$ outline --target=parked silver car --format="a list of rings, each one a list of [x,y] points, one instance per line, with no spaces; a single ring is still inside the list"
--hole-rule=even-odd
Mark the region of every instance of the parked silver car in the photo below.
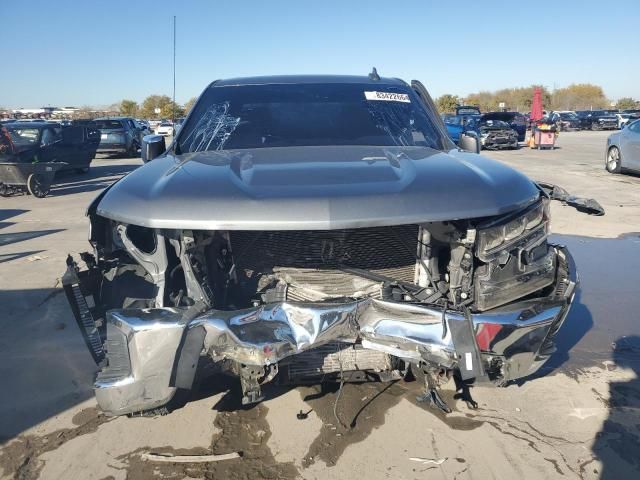
[[[640,119],[626,126],[621,130],[610,135],[607,140],[605,156],[605,167],[608,172],[613,173],[619,173],[623,170],[632,170],[640,172]]]

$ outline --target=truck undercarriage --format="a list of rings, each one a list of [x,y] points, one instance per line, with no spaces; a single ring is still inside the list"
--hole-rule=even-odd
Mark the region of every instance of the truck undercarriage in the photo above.
[[[411,370],[426,374],[425,397],[438,399],[435,384],[455,371],[465,378],[502,384],[534,373],[554,351],[552,339],[569,310],[577,280],[572,258],[563,247],[547,244],[548,224],[547,200],[543,199],[518,212],[493,218],[331,230],[198,230],[152,229],[110,220],[90,210],[92,252],[80,255],[87,268],[81,268],[70,256],[63,283],[78,322],[94,359],[102,367],[94,386],[100,407],[110,415],[131,414],[167,405],[178,389],[191,389],[200,357],[207,357],[221,369],[239,378],[245,404],[262,400],[261,385],[274,380],[296,384],[329,381],[387,381],[404,377]]]

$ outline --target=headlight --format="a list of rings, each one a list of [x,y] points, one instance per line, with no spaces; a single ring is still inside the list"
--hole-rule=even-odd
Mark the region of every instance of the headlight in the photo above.
[[[477,253],[479,258],[484,261],[493,255],[516,244],[524,238],[535,232],[540,234],[541,237],[547,235],[548,219],[548,200],[543,199],[518,216],[502,224],[478,230],[478,242]]]

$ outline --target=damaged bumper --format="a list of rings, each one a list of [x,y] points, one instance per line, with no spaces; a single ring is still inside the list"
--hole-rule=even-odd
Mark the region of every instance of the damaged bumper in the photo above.
[[[113,310],[107,314],[106,364],[98,374],[95,384],[96,397],[101,409],[110,414],[119,415],[157,408],[169,402],[179,388],[191,388],[199,359],[203,353],[216,361],[230,361],[249,369],[277,374],[279,366],[296,356],[331,343],[359,346],[364,352],[375,351],[415,364],[426,362],[448,368],[459,368],[464,375],[501,383],[531,375],[547,360],[554,351],[553,338],[567,315],[576,290],[577,274],[572,258],[564,247],[554,246],[558,258],[555,282],[544,296],[520,301],[480,313],[464,313],[413,304],[385,301],[371,298],[344,303],[312,303],[280,302],[245,310],[231,311],[211,310],[192,319],[188,309],[168,308]]]

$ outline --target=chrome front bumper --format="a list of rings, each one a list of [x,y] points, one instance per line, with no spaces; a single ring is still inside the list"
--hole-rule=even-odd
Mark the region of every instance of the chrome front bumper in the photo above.
[[[109,414],[118,415],[156,408],[169,402],[178,388],[191,388],[200,354],[208,354],[214,361],[231,360],[247,365],[267,366],[329,342],[361,343],[364,348],[378,350],[414,363],[425,361],[449,368],[458,367],[465,357],[454,345],[451,328],[471,320],[474,340],[485,370],[500,368],[500,383],[520,378],[535,372],[553,353],[552,339],[567,315],[576,290],[577,276],[573,259],[564,247],[554,247],[558,255],[558,272],[553,292],[547,296],[514,303],[465,318],[461,313],[410,304],[370,299],[338,304],[275,303],[241,311],[210,311],[194,319],[185,319],[185,310],[172,308],[110,311],[108,315],[108,332],[105,346],[108,362],[95,381],[95,394],[100,407]]]

